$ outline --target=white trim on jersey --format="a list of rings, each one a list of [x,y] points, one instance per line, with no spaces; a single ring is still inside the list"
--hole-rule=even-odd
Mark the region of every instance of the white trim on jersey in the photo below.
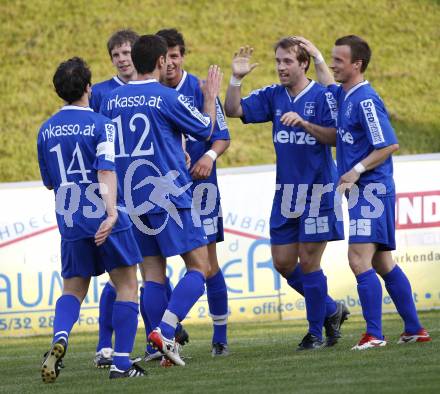
[[[84,107],[73,105],[65,105],[59,110],[79,110],[90,111],[95,112],[89,107]]]
[[[137,85],[146,84],[156,82],[158,81],[155,79],[146,79],[148,80],[143,80],[129,81],[128,84]]]
[[[175,88],[176,92],[177,90],[178,92],[183,85],[187,77],[187,73],[184,69],[183,72],[182,78],[179,83]]]
[[[120,85],[122,86],[126,84],[125,82],[121,80],[118,76],[114,76],[113,79],[114,80]]]
[[[295,103],[303,96],[314,86],[315,82],[316,81],[310,80],[310,82],[299,94],[294,97],[293,102],[294,103]],[[289,99],[290,103],[292,103],[292,97],[289,93],[287,88],[285,88],[286,93]]]
[[[355,85],[347,92],[345,96],[344,101],[355,91],[362,86],[363,86],[369,83],[367,80],[365,80]]]

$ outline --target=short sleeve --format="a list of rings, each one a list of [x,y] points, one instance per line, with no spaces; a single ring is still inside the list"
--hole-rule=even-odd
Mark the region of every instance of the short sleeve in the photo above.
[[[108,120],[101,123],[97,133],[96,158],[94,164],[94,168],[97,170],[106,170],[115,171],[115,138],[116,132],[115,125],[109,120]]]
[[[256,90],[251,92],[250,95],[241,99],[241,105],[243,113],[241,119],[243,123],[261,123],[270,121],[273,119],[273,115],[271,99],[273,94],[274,89],[276,85],[272,85],[261,89]]]
[[[167,109],[163,112],[168,118],[177,128],[179,130],[185,130],[185,133],[200,141],[206,140],[210,136],[211,130],[211,119],[206,115],[202,113],[195,107],[192,104],[188,98],[182,94],[179,94],[176,98],[170,97],[167,104]]]
[[[319,101],[319,112],[320,116],[319,121],[319,125],[325,127],[330,127],[335,128],[337,119],[337,104],[335,99],[332,93],[328,90],[322,92]]]
[[[376,149],[378,149],[397,143],[397,139],[389,118],[388,114],[383,104],[379,99],[373,97],[360,101],[358,109],[360,122],[368,137],[370,144]]]
[[[45,158],[43,140],[41,134],[42,133],[39,133],[37,141],[37,149],[39,166],[40,172],[44,186],[53,187],[53,183],[51,179],[48,171],[46,162]]]
[[[230,140],[230,136],[229,132],[224,113],[224,111],[219,98],[217,98],[216,101],[216,124],[215,124],[212,136],[210,140],[212,142],[218,140]]]
[[[100,107],[102,100],[102,98],[100,92],[96,89],[94,90],[92,85],[92,89],[91,96],[89,102],[90,107],[93,111],[97,113],[100,111]]]

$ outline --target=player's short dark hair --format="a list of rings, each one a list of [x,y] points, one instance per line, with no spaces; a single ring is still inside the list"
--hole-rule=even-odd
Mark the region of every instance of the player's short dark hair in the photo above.
[[[139,74],[144,74],[153,72],[156,67],[158,59],[162,56],[166,57],[168,47],[167,46],[165,39],[157,35],[143,35],[136,41],[132,47],[131,55],[134,66]]]
[[[107,47],[110,58],[112,56],[111,51],[116,47],[118,47],[128,42],[132,47],[134,43],[139,37],[140,36],[138,34],[132,30],[128,29],[123,29],[125,30],[120,30],[114,33],[109,39],[107,43]]]
[[[179,46],[180,53],[183,57],[185,53],[185,44],[183,36],[178,30],[174,28],[169,28],[171,29],[164,29],[160,30],[156,33],[157,35],[162,37],[166,40],[168,48],[173,48],[171,47]]]
[[[59,97],[66,101],[69,104],[80,99],[83,95],[88,85],[91,85],[91,72],[84,60],[78,57],[75,57],[61,63],[58,67],[53,77],[53,84]]]
[[[353,63],[356,61],[362,61],[362,65],[360,70],[362,74],[367,69],[371,56],[371,50],[367,42],[360,37],[355,35],[348,35],[343,37],[339,38],[335,41],[335,46],[339,46],[346,45],[350,47],[351,51],[351,62]]]
[[[296,55],[296,57],[299,63],[306,63],[305,73],[309,70],[310,62],[310,56],[308,52],[301,46],[299,41],[291,37],[283,37],[279,41],[275,43],[274,48],[275,53],[277,49],[280,48],[287,50],[291,48],[294,48]]]

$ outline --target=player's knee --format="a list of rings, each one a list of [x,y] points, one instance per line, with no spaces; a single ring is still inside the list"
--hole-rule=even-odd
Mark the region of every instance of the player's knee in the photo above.
[[[296,264],[292,260],[279,258],[274,257],[273,259],[273,263],[275,268],[278,273],[284,277],[288,277],[292,270]]]
[[[372,268],[372,266],[371,261],[369,261],[361,254],[354,251],[349,251],[348,255],[349,263],[351,269],[355,275],[358,275]]]
[[[311,258],[302,258],[300,257],[301,266],[301,270],[305,273],[308,273],[316,271],[320,269],[320,263],[319,261],[315,261]]]

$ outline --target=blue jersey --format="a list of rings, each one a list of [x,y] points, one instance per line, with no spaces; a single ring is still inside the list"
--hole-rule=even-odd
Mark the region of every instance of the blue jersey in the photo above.
[[[369,155],[373,150],[382,148],[397,143],[397,138],[391,125],[388,113],[382,100],[366,80],[356,85],[346,93],[341,86],[333,85],[329,86],[337,101],[338,108],[337,129],[337,162],[338,172],[340,176],[349,171],[359,162]],[[386,188],[386,195],[395,195],[392,158],[388,157],[382,164],[371,170],[361,174],[358,185],[362,191],[369,183],[382,183]]]
[[[114,145],[115,129],[113,123],[102,115],[95,113],[89,108],[67,105],[43,124],[39,132],[37,142],[39,166],[43,182],[46,186],[53,187],[56,197],[57,222],[62,238],[69,241],[93,237],[106,216],[104,206],[99,191],[97,171],[102,170],[115,171],[114,156]],[[121,213],[112,232],[128,229],[131,225],[128,216]]]
[[[217,98],[216,109],[216,123],[210,141],[198,141],[190,135],[184,130],[182,131],[187,135],[186,142],[186,149],[191,158],[191,165],[194,165],[207,151],[211,149],[213,142],[217,140],[230,140],[230,137],[222,107],[219,100]],[[191,103],[195,107],[200,111],[203,111],[204,99],[202,92],[200,88],[199,81],[197,77],[184,71],[180,82],[175,88],[178,92],[184,95]],[[206,180],[193,180],[193,188],[202,183],[212,183],[217,187],[216,161],[214,162],[211,174]],[[221,197],[217,192],[217,200]]]
[[[312,123],[325,127],[335,127],[336,111],[335,101],[331,93],[327,92],[325,88],[314,81],[310,81],[306,88],[295,97],[290,96],[288,89],[280,85],[273,85],[254,91],[248,96],[241,100],[241,105],[243,112],[242,122],[247,123],[258,123],[271,121],[273,125],[272,132],[276,156],[276,182],[281,185],[294,184],[292,201],[296,201],[295,197],[299,184],[309,185],[307,192],[307,203],[311,202],[312,184],[321,184],[326,185],[335,183],[337,179],[336,167],[333,161],[330,146],[321,143],[300,127],[289,127],[282,124],[280,119],[283,114],[292,111],[297,113],[304,119]],[[327,193],[322,196],[321,204],[323,208],[333,208],[333,193]],[[276,198],[282,193],[283,186],[277,191]]]
[[[121,80],[118,76],[114,76],[114,77],[110,79],[93,85],[92,90],[90,101],[90,106],[95,112],[99,112],[101,104],[106,95],[107,95],[113,90],[121,86],[125,85],[125,82]]]
[[[167,211],[171,203],[177,208],[191,208],[191,179],[186,167],[182,144],[182,130],[198,140],[205,140],[209,137],[211,129],[211,120],[192,106],[187,98],[173,89],[164,86],[155,80],[131,81],[126,85],[118,88],[111,92],[102,103],[100,112],[112,119],[117,126],[116,147],[117,170],[119,181],[124,182],[125,202],[128,209],[136,214],[141,214]],[[128,188],[131,193],[131,200],[128,204],[127,197]],[[138,210],[132,210],[141,206]]]

